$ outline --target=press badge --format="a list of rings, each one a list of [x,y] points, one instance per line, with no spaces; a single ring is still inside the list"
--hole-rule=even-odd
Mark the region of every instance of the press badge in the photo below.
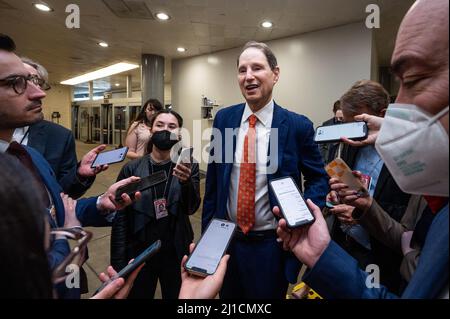
[[[156,218],[158,220],[160,219],[168,216],[167,206],[167,202],[165,198],[161,198],[154,201],[154,206]]]

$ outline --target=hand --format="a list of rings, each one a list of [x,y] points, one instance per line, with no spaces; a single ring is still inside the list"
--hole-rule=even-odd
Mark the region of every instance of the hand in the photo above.
[[[336,191],[330,191],[327,195],[326,197],[326,201],[331,203],[334,204],[338,204],[340,203],[338,195]]]
[[[366,211],[372,206],[373,200],[372,196],[365,196],[361,195],[358,191],[350,190],[346,184],[341,182],[335,178],[331,178],[329,182],[332,191],[336,192],[342,204],[343,203],[358,208],[359,210]],[[357,171],[353,171],[353,175],[358,178],[363,182],[361,172]]]
[[[220,290],[222,286],[224,277],[226,273],[227,265],[230,255],[225,255],[221,260],[217,269],[214,274],[206,277],[201,277],[189,274],[185,269],[184,266],[188,258],[187,256],[184,256],[181,265],[181,273],[182,283],[179,295],[179,299],[212,299],[216,297]],[[191,253],[194,250],[195,244],[192,243],[189,248]]]
[[[320,257],[328,246],[331,240],[327,225],[319,208],[312,201],[308,199],[307,204],[312,211],[316,219],[314,223],[310,225],[294,229],[289,229],[285,220],[281,218],[278,224],[277,233],[279,237],[279,240],[283,242],[283,248],[286,250],[291,250],[297,258],[309,268],[313,268]],[[273,214],[280,216],[280,211],[278,207],[273,207]]]
[[[181,183],[186,183],[189,179],[191,175],[191,173],[190,164],[181,163],[181,164],[176,165],[174,169],[173,170],[173,176],[175,176],[179,179]]]
[[[108,275],[102,273],[98,276],[103,283],[111,281],[106,287],[97,294],[90,299],[126,299],[129,293],[138,274],[142,268],[146,264],[142,264],[142,265],[132,272],[126,281],[122,278],[111,279],[117,277],[117,273],[111,265],[107,269]],[[129,261],[132,262],[133,260]]]
[[[88,178],[96,175],[99,173],[108,169],[108,165],[102,165],[95,168],[91,168],[91,166],[95,159],[97,155],[103,151],[106,147],[107,146],[103,144],[103,145],[98,146],[90,151],[85,155],[83,157],[81,161],[77,172],[80,177],[84,178]]]
[[[139,181],[141,178],[133,176],[126,179],[124,179],[110,186],[108,190],[104,194],[100,196],[100,201],[98,209],[100,210],[115,211],[120,210],[131,204],[133,201],[126,193],[122,194],[121,197],[122,201],[119,203],[115,201],[116,193],[117,189],[122,186],[135,182]],[[139,200],[141,196],[141,192],[136,192],[134,196],[135,200]]]
[[[403,233],[401,239],[401,245],[402,251],[404,256],[408,254],[410,252],[414,250],[414,249],[411,248],[410,243],[411,245],[411,240],[413,235],[413,231],[407,231]]]
[[[378,136],[379,131],[383,122],[383,118],[371,115],[366,114],[362,114],[354,117],[355,121],[365,121],[367,124],[369,132],[368,131],[368,136],[365,140],[361,141],[353,141],[345,137],[341,137],[341,141],[352,146],[359,147],[369,145],[374,145]]]
[[[65,212],[64,227],[65,228],[69,228],[78,226],[82,226],[76,215],[76,207],[77,201],[73,199],[66,194],[62,193],[60,193],[61,198],[63,202]]]
[[[342,204],[334,206],[335,207],[329,210],[329,211],[337,217],[341,223],[343,223],[349,225],[354,225],[358,223],[353,219],[352,215],[355,208],[355,207],[348,205]]]

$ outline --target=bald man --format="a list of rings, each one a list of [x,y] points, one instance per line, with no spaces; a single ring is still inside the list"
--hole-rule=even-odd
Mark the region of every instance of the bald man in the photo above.
[[[399,30],[392,59],[392,69],[400,81],[400,90],[395,105],[390,105],[380,131],[379,118],[365,117],[373,131],[369,138],[377,138],[376,147],[400,187],[405,191],[425,194],[429,207],[434,207],[435,215],[426,235],[422,248],[422,252],[416,270],[401,298],[449,298],[448,276],[449,262],[448,177],[449,152],[448,145],[449,101],[449,54],[448,50],[449,36],[449,0],[420,0],[415,3],[403,20]],[[290,249],[309,269],[304,278],[305,282],[325,298],[398,298],[382,286],[376,287],[367,273],[358,268],[357,262],[331,240],[324,220],[318,207],[309,202],[317,221],[306,230],[289,230],[284,220],[280,220],[278,234],[283,242],[285,249]],[[405,172],[402,163],[421,163],[420,170]],[[398,154],[402,156],[401,163],[395,159]],[[413,153],[416,158],[407,158]],[[274,213],[278,213],[278,209],[274,207]]]

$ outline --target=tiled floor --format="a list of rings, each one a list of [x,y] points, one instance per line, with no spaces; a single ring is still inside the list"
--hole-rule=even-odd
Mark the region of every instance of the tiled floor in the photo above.
[[[110,233],[111,229],[109,227],[99,228],[89,227],[88,229],[93,232],[94,236],[89,245],[89,258],[84,267],[87,274],[89,286],[89,293],[83,296],[83,298],[89,298],[95,290],[99,287],[101,283],[97,276],[102,272],[105,271],[110,262]],[[109,186],[115,182],[121,168],[129,160],[125,160],[124,162],[111,165],[108,170],[98,175],[95,182],[85,195],[84,197],[96,196],[104,192]],[[195,236],[195,242],[199,239],[201,223],[201,207],[195,214],[190,217]],[[87,144],[77,141],[76,144],[78,159],[81,159],[83,155],[96,146],[92,144]],[[161,293],[158,285],[155,298],[161,299]],[[204,178],[201,182],[201,194],[204,194]]]

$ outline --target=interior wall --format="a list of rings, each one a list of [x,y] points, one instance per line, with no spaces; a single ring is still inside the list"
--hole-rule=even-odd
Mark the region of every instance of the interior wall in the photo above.
[[[56,84],[52,84],[52,89],[46,92],[46,97],[43,101],[43,106],[44,120],[52,121],[51,116],[53,112],[59,112],[61,116],[59,119],[59,124],[71,130],[71,109],[72,91],[70,86],[60,85]],[[55,118],[54,120],[55,124],[57,121]]]
[[[293,111],[308,116],[316,127],[332,116],[332,104],[357,80],[371,78],[372,51],[372,32],[365,27],[364,23],[355,23],[338,27],[267,42],[277,57],[281,72],[280,79],[274,89],[274,99],[280,105]],[[241,48],[237,48],[212,54],[177,60],[173,60],[172,71],[172,100],[173,106],[183,117],[192,139],[196,122],[195,131],[199,131],[198,125],[201,114],[202,94],[221,105],[228,106],[244,101],[238,86],[236,60]],[[201,131],[211,126],[212,121],[201,120]],[[197,134],[191,142],[193,145],[200,138]],[[203,138],[208,140],[208,134],[204,134]],[[200,168],[205,169],[206,165],[202,163]],[[203,141],[202,148],[208,142]]]

